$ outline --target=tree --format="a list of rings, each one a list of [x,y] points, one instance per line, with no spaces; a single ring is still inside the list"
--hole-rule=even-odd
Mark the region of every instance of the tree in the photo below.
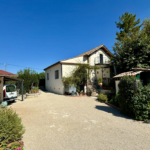
[[[38,74],[39,84],[40,88],[41,86],[44,87],[45,87],[45,72],[42,72]]]
[[[21,70],[17,72],[18,76],[19,79],[23,79],[24,81],[24,92],[28,92],[31,88],[32,82],[34,87],[35,85],[37,88],[39,84],[38,73],[36,71],[32,70],[29,68],[27,69]],[[19,83],[18,87],[20,88],[21,86]]]
[[[41,79],[45,79],[45,72],[42,72],[38,74],[38,78]]]
[[[120,33],[116,32],[117,38],[116,36],[117,42],[115,42],[113,49],[114,50],[114,54],[112,58],[112,62],[115,66],[117,70],[117,73],[125,72],[126,71],[130,71],[132,68],[140,66],[141,67],[149,67],[150,65],[150,37],[148,34],[149,25],[149,21],[147,20],[144,21],[142,25],[138,25],[138,24],[140,20],[138,19],[136,22],[135,20],[136,15],[126,13],[120,17],[121,21],[118,23],[116,23],[117,27],[125,30],[121,30]],[[127,22],[131,24],[127,26]],[[140,31],[140,27],[142,27],[141,29]]]
[[[148,18],[143,21],[143,26],[142,31],[146,34],[147,34],[148,37],[150,37],[150,19]]]
[[[139,31],[140,27],[139,22],[140,24],[140,20],[139,18],[136,22],[136,15],[130,14],[127,12],[120,17],[119,18],[119,22],[115,22],[117,26],[118,29],[119,27],[120,31],[121,32],[116,32],[117,37],[116,38],[116,39],[121,41],[125,38],[131,36],[132,33],[137,33]]]

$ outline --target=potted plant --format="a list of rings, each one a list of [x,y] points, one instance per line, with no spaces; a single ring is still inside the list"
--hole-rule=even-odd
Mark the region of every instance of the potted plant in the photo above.
[[[98,83],[98,85],[102,86],[102,78],[99,78]]]
[[[31,90],[29,90],[29,94],[31,94]]]
[[[80,96],[84,94],[83,93],[81,90],[80,95]]]

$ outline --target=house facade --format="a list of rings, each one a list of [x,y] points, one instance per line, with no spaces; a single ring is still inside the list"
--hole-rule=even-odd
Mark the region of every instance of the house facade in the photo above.
[[[88,65],[93,66],[97,65],[100,66],[100,69],[95,70],[97,71],[91,70],[90,71],[90,82],[94,82],[96,78],[97,79],[100,78],[100,77],[105,79],[110,78],[110,66],[109,68],[110,62],[110,58],[112,54],[111,53],[104,45],[101,45],[97,47],[79,55],[73,58],[68,59],[60,61],[44,69],[45,73],[45,84],[46,90],[52,92],[60,94],[64,94],[65,90],[65,88],[62,82],[62,78],[70,76],[72,72],[77,66],[77,64],[90,64]]]

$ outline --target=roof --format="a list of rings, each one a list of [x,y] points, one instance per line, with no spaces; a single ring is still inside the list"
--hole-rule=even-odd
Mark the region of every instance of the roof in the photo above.
[[[71,59],[78,57],[85,56],[89,56],[93,53],[100,49],[101,48],[110,56],[112,56],[112,53],[105,47],[106,46],[102,44],[102,45],[96,47],[90,50],[79,55],[75,57],[63,60],[57,62],[51,65],[44,69],[44,70],[48,70],[47,69],[52,67],[58,64],[62,64],[65,63],[61,61],[63,61]],[[79,63],[75,63],[73,64],[77,64]]]
[[[25,80],[21,79],[10,77],[6,76],[8,77],[4,76],[4,80],[7,81],[23,81]]]
[[[19,76],[17,75],[6,71],[0,70],[0,76]]]
[[[150,71],[150,69],[148,68],[132,68],[132,70],[141,71]]]
[[[119,78],[125,76],[134,76],[141,73],[142,72],[144,71],[128,71],[130,72],[125,72],[117,75],[112,78]]]
[[[81,54],[75,57],[82,57],[80,56],[90,55],[101,48],[110,56],[112,56],[112,53],[105,47],[106,46],[102,44],[102,45],[96,47],[88,51]]]
[[[51,65],[44,69],[45,70],[46,70],[56,65],[61,64],[65,64],[74,65],[78,65],[80,63],[72,63],[59,61]],[[85,64],[85,63],[84,62],[84,64]]]

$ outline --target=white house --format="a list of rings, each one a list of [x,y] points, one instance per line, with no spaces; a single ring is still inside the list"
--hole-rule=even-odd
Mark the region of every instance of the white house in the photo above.
[[[88,64],[92,66],[98,65],[102,67],[101,68],[95,71],[97,72],[95,74],[94,70],[90,70],[90,76],[91,82],[94,82],[95,78],[110,78],[110,68],[109,68],[111,53],[104,45],[101,45],[97,47],[79,55],[73,58],[68,59],[60,61],[56,63],[51,65],[44,69],[46,78],[45,77],[45,82],[46,90],[48,90],[48,91],[60,94],[64,94],[65,90],[64,86],[62,82],[62,78],[65,77],[69,76],[73,70],[79,63],[84,64]]]

